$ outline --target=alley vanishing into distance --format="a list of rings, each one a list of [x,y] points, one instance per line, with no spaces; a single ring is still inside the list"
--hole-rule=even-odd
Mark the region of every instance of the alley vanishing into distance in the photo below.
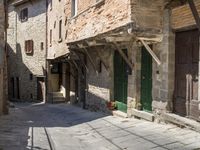
[[[91,112],[87,110],[84,110],[78,107],[67,104],[58,104],[54,105],[50,104],[33,104],[25,103],[27,104],[20,103],[22,104],[15,104],[15,108],[10,109],[10,115],[1,117],[0,120],[0,150],[23,150],[27,149],[38,150],[152,150],[162,150],[166,149],[185,150],[196,150],[200,148],[200,134],[189,129],[181,128],[171,124],[159,124],[131,118],[121,118],[114,116],[112,116],[98,112]]]

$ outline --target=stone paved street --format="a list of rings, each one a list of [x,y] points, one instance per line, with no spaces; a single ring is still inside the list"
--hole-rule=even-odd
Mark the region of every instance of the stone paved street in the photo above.
[[[41,150],[159,150],[170,149],[181,150],[193,150],[200,149],[200,134],[188,129],[182,129],[170,124],[166,125],[158,124],[136,119],[125,119],[100,113],[92,112],[73,106],[66,104],[59,104],[55,105],[47,104],[16,104],[16,107],[11,109],[11,114],[8,116],[4,116],[0,118],[0,150],[22,150],[26,149]]]

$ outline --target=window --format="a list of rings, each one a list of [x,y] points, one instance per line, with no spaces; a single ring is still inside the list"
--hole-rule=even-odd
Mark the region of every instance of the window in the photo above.
[[[20,13],[20,20],[23,22],[28,20],[28,8],[24,8],[26,9],[22,9]]]
[[[62,20],[60,20],[59,23],[59,41],[63,40],[62,39]]]
[[[50,46],[52,46],[52,30],[50,30]]]
[[[33,53],[33,49],[34,45],[33,40],[28,40],[26,41],[25,42],[25,53],[28,54],[32,54]]]
[[[41,50],[44,50],[44,44],[45,43],[41,42]]]
[[[29,77],[30,81],[34,80],[33,79],[33,74],[30,74]]]
[[[71,0],[71,15],[72,17],[77,15],[77,0]]]

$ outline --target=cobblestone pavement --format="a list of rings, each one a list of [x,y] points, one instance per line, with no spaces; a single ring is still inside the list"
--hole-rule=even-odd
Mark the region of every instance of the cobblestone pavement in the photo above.
[[[92,112],[67,104],[58,104],[54,105],[48,104],[16,104],[16,107],[11,109],[10,115],[1,117],[0,120],[0,150],[23,150],[27,149],[38,150],[161,150],[170,149],[181,150],[196,150],[200,148],[200,134],[188,129],[182,129],[170,124],[158,124],[136,119],[125,119],[100,113]]]

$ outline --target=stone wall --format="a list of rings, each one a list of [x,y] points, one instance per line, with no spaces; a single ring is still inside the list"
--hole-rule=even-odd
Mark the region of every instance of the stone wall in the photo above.
[[[5,24],[6,26],[5,17],[5,10],[4,1],[2,0],[0,2],[0,115],[7,113],[8,109],[7,111],[7,68],[6,64],[5,43],[5,38],[6,40],[5,33]]]
[[[7,30],[9,57],[9,94],[12,99],[12,93],[11,78],[14,78],[15,86],[16,84],[16,78],[19,77],[19,85],[20,99],[28,101],[37,99],[37,77],[45,77],[45,72],[46,64],[45,66],[46,54],[46,0],[40,0],[38,1],[34,1],[25,3],[21,5],[15,7],[12,3],[9,3],[8,10],[8,23],[9,25]],[[34,51],[32,55],[27,55],[25,52],[25,40],[34,40]],[[24,8],[28,8],[28,20],[22,23],[19,18],[20,12]],[[33,80],[30,79],[31,74],[33,75]],[[40,47],[43,42],[43,48]],[[14,89],[16,90],[16,85]]]
[[[66,3],[66,1],[64,0],[59,0],[53,1],[55,0],[49,0],[48,7],[48,59],[54,59],[63,55],[69,52],[68,49],[67,45],[65,41],[66,35],[66,18],[64,10]],[[62,25],[61,38],[59,38],[59,21],[62,20]],[[50,42],[50,30],[52,30],[52,41],[50,45]]]
[[[93,66],[88,57],[87,58],[87,66],[89,71],[87,72],[86,77],[87,88],[86,99],[86,104],[91,108],[95,110],[98,110],[107,111],[107,102],[109,102],[114,99],[113,98],[113,50],[111,47],[107,46],[106,48],[96,47],[95,47],[88,49],[88,51],[95,65],[97,70],[95,70]],[[100,58],[98,55],[97,51],[99,51],[103,58],[102,60]],[[100,59],[102,62],[100,63]]]
[[[153,30],[153,32],[158,31],[156,32],[161,32],[162,30],[163,20],[162,15],[163,17],[164,1],[165,0],[131,0],[131,16],[133,21],[136,25],[136,27],[140,30],[149,30],[149,31]]]
[[[175,37],[173,32],[172,32],[170,19],[171,15],[171,13],[169,10],[165,10],[164,15],[164,25],[163,27],[164,31],[163,36],[164,34],[163,40],[162,42],[155,45],[154,44],[154,49],[159,57],[162,63],[159,67],[155,62],[154,60],[153,65],[153,87],[152,91],[153,95],[153,102],[152,106],[155,113],[155,114],[159,114],[164,111],[164,112],[168,112],[172,111],[172,105],[174,88],[175,66]]]

